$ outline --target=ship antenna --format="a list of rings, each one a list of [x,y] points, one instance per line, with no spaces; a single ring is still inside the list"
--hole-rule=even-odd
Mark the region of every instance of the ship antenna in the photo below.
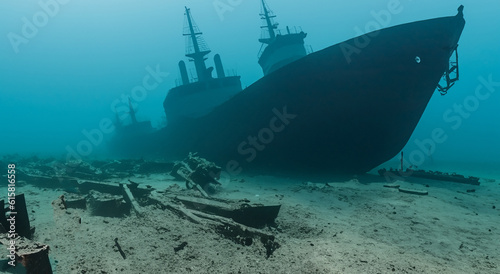
[[[186,56],[193,59],[190,61],[194,61],[199,81],[203,81],[210,77],[211,72],[207,69],[204,61],[206,60],[205,56],[211,52],[206,45],[199,35],[202,35],[203,33],[199,31],[198,27],[195,25],[194,21],[191,16],[190,9],[185,7],[189,31],[190,32],[182,34],[189,37],[192,44],[194,52],[189,53],[190,49],[188,45],[188,47]],[[200,48],[203,47],[203,49]]]
[[[265,12],[259,15],[261,15],[261,19],[265,20],[266,24],[267,25],[260,27],[267,29],[269,33],[269,38],[264,38],[258,40],[262,43],[270,44],[274,39],[275,39],[276,35],[274,30],[277,29],[278,23],[273,23],[272,18],[275,18],[276,16],[271,14],[271,13],[267,6],[266,1],[262,0],[263,12]]]
[[[129,104],[129,111],[131,119],[133,124],[136,124],[137,122],[137,121],[134,108],[133,109],[132,103],[130,97],[128,98]]]

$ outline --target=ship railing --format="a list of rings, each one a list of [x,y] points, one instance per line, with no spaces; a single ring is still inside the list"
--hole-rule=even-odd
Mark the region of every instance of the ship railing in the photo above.
[[[225,77],[229,77],[238,76],[238,73],[236,69],[225,69]],[[184,85],[182,78],[176,78],[174,82],[175,86],[178,87]],[[190,77],[189,79],[189,83],[193,83],[198,81],[198,79],[193,77]],[[218,78],[214,75],[213,76],[214,78]]]
[[[290,31],[289,33],[288,30],[283,31],[283,29],[277,31],[277,33],[281,35],[282,31],[283,32],[287,34],[296,34],[302,32],[302,28],[300,27],[294,27],[294,32]],[[267,44],[262,43],[258,53],[257,55],[257,59],[260,59],[264,51],[267,46]],[[305,45],[307,55],[308,54],[310,54],[314,52],[314,51],[311,45]],[[263,34],[261,38],[266,39],[265,34],[264,36]],[[268,36],[267,38],[269,38]]]
[[[290,27],[286,26],[288,27],[282,29],[278,29],[274,32],[278,35],[297,34],[303,32],[302,28],[300,26],[298,27],[296,26]],[[260,38],[263,39],[269,39],[270,37],[269,31],[262,29],[261,36]]]
[[[182,78],[176,78],[175,81],[175,85],[176,87],[184,85],[183,80],[182,82]],[[197,81],[197,78],[189,78],[189,83],[192,83]]]
[[[280,35],[293,34],[295,34],[303,32],[302,28],[299,26],[298,28],[297,26],[289,27],[288,26],[284,29],[280,29],[276,30],[276,33]]]

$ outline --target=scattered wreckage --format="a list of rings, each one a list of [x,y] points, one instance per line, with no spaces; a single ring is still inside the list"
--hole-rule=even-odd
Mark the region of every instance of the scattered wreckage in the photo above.
[[[189,154],[185,160],[175,163],[164,163],[133,160],[88,163],[84,162],[62,165],[58,163],[52,164],[52,168],[47,168],[47,163],[40,164],[36,161],[27,161],[24,165],[18,164],[18,182],[31,184],[43,188],[52,188],[66,192],[51,203],[55,211],[63,212],[69,209],[85,209],[91,216],[114,217],[121,217],[134,215],[139,218],[144,216],[145,207],[153,205],[164,210],[170,210],[178,216],[201,226],[212,228],[214,232],[238,244],[249,246],[260,241],[268,258],[279,246],[274,235],[263,228],[274,225],[281,205],[271,205],[253,204],[247,199],[236,201],[216,198],[209,196],[222,189],[219,180],[221,168],[195,154]],[[48,255],[50,249],[48,245],[31,241],[34,231],[29,222],[28,212],[23,193],[15,196],[17,208],[15,259],[23,265],[28,273],[53,273]],[[136,174],[169,173],[177,180],[185,180],[186,188],[194,191],[177,193],[171,189],[163,190],[156,189],[148,185],[144,186],[128,179]],[[8,224],[5,216],[4,201],[0,201],[0,205],[4,211],[0,220],[0,243],[9,246],[9,241],[7,232]],[[126,258],[116,237],[113,247],[125,260]],[[176,252],[184,247],[178,246]],[[112,182],[121,179],[119,183]]]
[[[394,178],[408,178],[410,177],[427,179],[440,181],[444,181],[464,184],[475,185],[480,185],[480,178],[473,176],[466,177],[466,176],[454,173],[448,173],[437,171],[430,171],[420,170],[409,168],[405,170],[401,169],[395,169],[391,168],[388,170],[384,168],[379,170],[378,171],[379,175],[387,178],[388,180]]]

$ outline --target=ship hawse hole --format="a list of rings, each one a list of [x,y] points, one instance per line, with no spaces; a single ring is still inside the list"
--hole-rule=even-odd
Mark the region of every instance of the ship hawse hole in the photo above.
[[[420,63],[421,61],[420,57],[418,56],[416,56],[415,59],[416,63]]]

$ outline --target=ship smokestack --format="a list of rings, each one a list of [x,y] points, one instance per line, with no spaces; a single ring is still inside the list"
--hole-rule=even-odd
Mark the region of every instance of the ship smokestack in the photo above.
[[[189,84],[189,80],[185,63],[184,61],[180,61],[179,63],[179,67],[181,75],[182,83],[184,85]]]
[[[225,75],[221,59],[219,54],[216,54],[214,57],[214,61],[218,78],[225,78]]]

